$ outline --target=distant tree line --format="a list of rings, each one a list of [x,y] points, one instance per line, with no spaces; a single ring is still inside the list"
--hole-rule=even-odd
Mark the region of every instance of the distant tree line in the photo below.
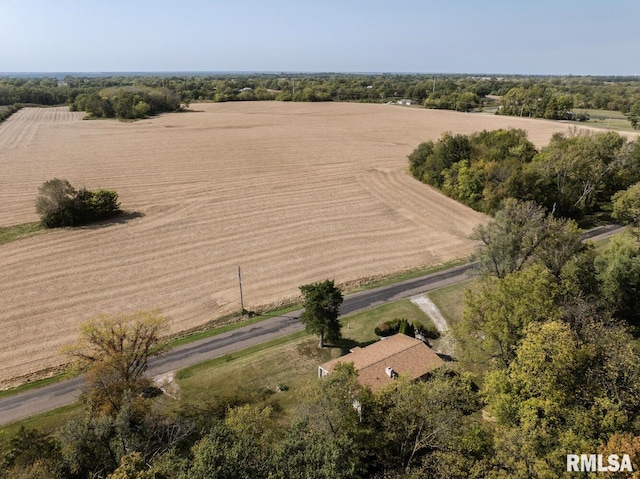
[[[629,115],[634,127],[640,128],[640,94],[640,80],[636,77],[597,77],[495,76],[396,74],[230,74],[191,76],[164,76],[80,77],[68,76],[63,79],[47,78],[0,78],[0,105],[27,103],[46,105],[69,104],[80,110],[88,103],[94,116],[109,114],[118,117],[118,109],[122,118],[137,118],[145,110],[144,104],[135,112],[135,106],[142,101],[150,106],[149,112],[174,111],[176,99],[185,103],[196,101],[250,101],[270,100],[312,102],[325,101],[387,102],[406,98],[430,108],[464,111],[472,111],[487,105],[499,107],[497,114],[553,119],[586,120],[588,116],[572,112],[574,108],[618,111]],[[114,102],[114,91],[124,90],[123,105],[100,106],[95,96]],[[165,101],[146,98],[149,89],[163,92],[162,96],[173,96]],[[132,106],[127,104],[134,93],[139,95]]]
[[[547,146],[538,151],[527,138],[523,129],[484,131],[468,135],[446,133],[436,142],[430,141],[420,144],[409,157],[409,169],[414,177],[441,190],[449,196],[479,211],[493,214],[507,197],[534,201],[560,216],[580,219],[598,212],[611,200],[612,195],[640,181],[640,140],[630,142],[616,132],[596,133],[573,131],[568,134],[555,134]]]
[[[69,108],[73,111],[85,111],[90,117],[99,118],[138,119],[163,112],[172,112],[181,110],[181,102],[179,96],[174,92],[168,89],[146,87],[129,86],[125,87],[110,87],[96,92],[79,94]]]

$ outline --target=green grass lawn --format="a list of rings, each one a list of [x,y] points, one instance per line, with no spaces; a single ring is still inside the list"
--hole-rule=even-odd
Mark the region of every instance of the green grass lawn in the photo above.
[[[433,324],[427,315],[408,299],[404,299],[390,303],[365,311],[342,318],[341,322],[343,326],[342,331],[343,336],[362,344],[370,343],[378,339],[374,332],[375,327],[388,320],[405,318],[410,322],[418,321],[428,327],[433,327]]]
[[[219,400],[231,403],[247,402],[270,405],[284,416],[297,402],[297,392],[307,383],[317,377],[317,369],[319,365],[343,354],[356,345],[365,345],[377,340],[374,329],[380,323],[392,319],[403,318],[428,324],[430,320],[420,309],[408,300],[402,300],[341,318],[343,340],[335,347],[317,348],[318,338],[303,332],[298,333],[184,369],[176,375],[183,400],[190,402],[207,402]],[[287,391],[277,392],[278,385],[286,385]]]
[[[587,122],[581,123],[577,123],[577,125],[584,124],[590,126],[616,130],[634,131],[627,117],[621,111],[605,110],[581,109],[576,108],[572,110],[576,113],[584,113],[589,114],[590,118]]]
[[[464,304],[463,302],[465,290],[471,285],[474,280],[468,280],[432,291],[427,294],[428,298],[436,305],[447,322],[452,327],[459,323],[462,318]]]

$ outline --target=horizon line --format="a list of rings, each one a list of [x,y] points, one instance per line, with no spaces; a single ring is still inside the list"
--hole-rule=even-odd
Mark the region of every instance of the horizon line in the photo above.
[[[203,76],[226,75],[253,75],[257,74],[266,75],[391,75],[440,76],[525,77],[639,77],[639,74],[613,74],[531,73],[474,72],[457,73],[451,72],[386,71],[328,71],[276,70],[151,70],[75,71],[63,71],[18,71],[0,72],[0,77],[15,77],[70,76],[147,76]]]

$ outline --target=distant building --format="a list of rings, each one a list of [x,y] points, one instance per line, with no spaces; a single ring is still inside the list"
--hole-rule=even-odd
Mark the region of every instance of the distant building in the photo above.
[[[353,363],[358,375],[358,379],[361,384],[368,386],[375,392],[391,382],[399,375],[407,376],[414,380],[418,380],[424,377],[429,373],[442,365],[444,361],[423,342],[400,333],[395,335],[372,344],[364,348],[356,347],[348,354],[320,365],[318,372],[319,377],[323,377],[331,373],[338,363]]]

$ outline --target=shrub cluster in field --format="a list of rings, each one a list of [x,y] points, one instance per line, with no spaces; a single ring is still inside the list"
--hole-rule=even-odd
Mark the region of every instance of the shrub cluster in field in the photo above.
[[[7,108],[0,110],[0,123],[1,123],[6,120],[13,114],[20,110],[22,107],[22,105],[14,104],[13,105],[9,105]]]
[[[84,188],[76,190],[68,181],[55,178],[46,182],[39,188],[36,203],[36,211],[40,216],[42,224],[49,228],[65,226],[77,226],[113,217],[121,213],[116,192],[107,190],[90,191]]]

